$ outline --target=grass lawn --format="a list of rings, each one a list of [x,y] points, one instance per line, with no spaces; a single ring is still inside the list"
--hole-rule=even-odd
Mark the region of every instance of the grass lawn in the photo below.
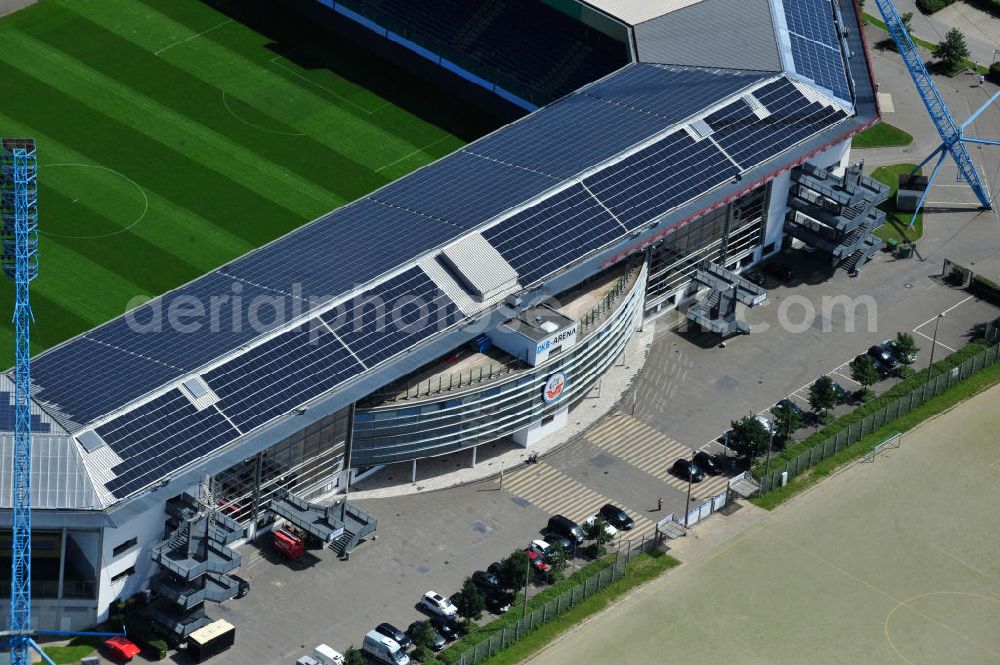
[[[40,273],[31,290],[35,317],[31,348],[35,353],[122,313],[131,297],[163,293],[457,148],[499,124],[450,95],[341,39],[335,38],[288,9],[246,9],[237,1],[207,3],[197,0],[45,0],[0,20],[0,135],[35,137],[39,161]],[[14,288],[0,289],[0,351],[9,367],[13,349],[10,319]]]
[[[770,510],[817,483],[843,465],[861,457],[895,431],[906,432],[916,427],[928,419],[944,412],[977,394],[1000,383],[1000,362],[970,376],[911,411],[876,430],[801,474],[790,479],[787,485],[775,489],[750,501],[761,507]]]
[[[881,122],[855,136],[852,143],[852,147],[857,148],[894,147],[912,144],[913,137],[903,130],[885,122]]]
[[[865,22],[888,32],[885,22],[871,14],[863,11],[863,18]],[[937,48],[937,44],[917,37],[911,34],[910,36],[915,45],[932,52]],[[963,59],[963,69],[971,69],[974,64],[972,60]],[[977,70],[978,73],[984,74],[988,74],[988,67],[980,65]]]
[[[916,221],[911,229],[909,225],[912,217],[912,213],[898,210],[895,204],[895,199],[898,186],[898,176],[912,172],[915,165],[911,164],[898,164],[878,168],[873,172],[872,177],[890,186],[890,195],[888,200],[879,206],[886,214],[886,223],[874,233],[883,240],[895,239],[899,241],[907,240],[914,241],[922,237],[923,227],[923,213],[918,214]]]
[[[47,647],[43,645],[43,649],[50,659],[58,665],[70,665],[78,663],[82,658],[92,654],[100,645],[104,638],[94,637],[77,637],[72,640],[65,646],[55,646]]]

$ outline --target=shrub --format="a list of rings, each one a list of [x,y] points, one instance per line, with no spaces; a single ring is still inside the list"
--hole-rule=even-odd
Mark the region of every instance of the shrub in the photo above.
[[[996,83],[1000,83],[1000,61],[991,64],[988,71],[987,78],[992,82]]]
[[[916,4],[922,13],[929,14],[936,12],[953,3],[956,0],[916,0]]]
[[[168,646],[166,641],[159,639],[155,639],[147,642],[147,648],[148,654],[152,660],[161,660],[167,658]]]
[[[945,34],[945,39],[938,43],[933,52],[934,57],[941,61],[946,73],[955,74],[965,66],[965,60],[970,54],[964,35],[957,28],[953,28]]]

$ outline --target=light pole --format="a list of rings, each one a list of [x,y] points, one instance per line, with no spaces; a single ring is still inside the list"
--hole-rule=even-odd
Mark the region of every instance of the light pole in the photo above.
[[[769,469],[769,462],[773,447],[774,429],[775,429],[774,424],[772,424],[769,433],[768,448],[766,456],[765,469],[763,476],[766,479]]]
[[[527,604],[528,598],[528,589],[530,570],[530,565],[531,561],[530,556],[526,556],[525,586],[524,599],[522,613],[522,620],[526,615]]]
[[[689,462],[688,473],[688,484],[687,497],[685,506],[684,527],[688,528],[688,519],[691,496],[691,491],[693,478],[694,462],[693,455]]]
[[[945,318],[946,314],[942,312],[938,314],[935,320],[935,326],[932,341],[929,364],[925,383],[924,394],[926,399],[926,390],[929,384],[934,360],[934,354],[936,346],[936,336],[937,338],[939,324],[941,319]]]

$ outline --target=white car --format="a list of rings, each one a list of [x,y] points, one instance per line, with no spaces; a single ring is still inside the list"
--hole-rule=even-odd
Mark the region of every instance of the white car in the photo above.
[[[552,547],[548,542],[540,539],[536,539],[531,541],[527,548],[537,553],[543,557],[547,556],[550,552]]]
[[[605,520],[602,519],[604,526],[604,532],[608,537],[613,538],[617,535],[618,531],[614,526],[610,524]],[[596,514],[584,521],[584,528],[588,531],[593,528],[594,523],[599,518]]]
[[[773,434],[773,424],[771,420],[762,414],[759,414],[754,417],[763,427],[768,434]]]
[[[430,612],[439,616],[451,619],[457,616],[457,608],[451,603],[449,599],[434,591],[428,591],[423,596],[420,604]]]

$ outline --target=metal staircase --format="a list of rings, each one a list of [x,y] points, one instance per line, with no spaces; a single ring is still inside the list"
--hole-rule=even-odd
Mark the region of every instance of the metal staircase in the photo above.
[[[843,177],[838,177],[828,170],[807,162],[792,171],[792,186],[789,192],[785,229],[787,233],[819,251],[829,254],[833,267],[856,273],[882,246],[882,241],[872,233],[885,223],[885,213],[875,207],[888,198],[890,189],[885,184],[862,175],[860,166],[854,165],[848,168]]]
[[[364,538],[376,530],[378,521],[370,514],[344,500],[339,501],[331,505],[323,505],[311,503],[282,489],[272,498],[270,508],[271,512],[326,544],[342,558],[348,558],[356,545]]]
[[[756,306],[766,300],[766,290],[720,265],[705,260],[692,275],[694,281],[709,289],[707,295],[699,302],[688,307],[686,314],[688,319],[698,324],[705,330],[727,337],[737,334],[749,334],[751,326],[736,317],[736,306],[738,302],[750,307]]]

